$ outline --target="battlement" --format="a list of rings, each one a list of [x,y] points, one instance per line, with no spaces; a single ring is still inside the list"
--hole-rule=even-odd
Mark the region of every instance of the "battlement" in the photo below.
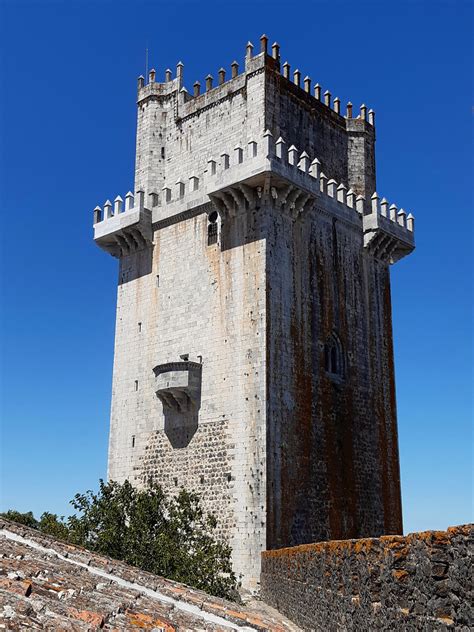
[[[206,169],[200,173],[184,174],[174,182],[166,183],[160,192],[148,192],[148,208],[144,208],[145,192],[137,192],[138,201],[136,209],[133,193],[128,192],[123,210],[121,197],[117,197],[113,206],[108,200],[103,210],[98,206],[94,211],[95,240],[103,248],[115,256],[117,252],[130,252],[132,247],[144,247],[150,238],[151,224],[170,218],[213,201],[224,218],[234,216],[250,206],[255,206],[266,189],[273,199],[276,206],[295,217],[316,207],[362,229],[364,233],[364,245],[377,257],[394,263],[414,249],[414,217],[374,193],[371,199],[370,209],[368,213],[364,198],[345,185],[327,177],[321,170],[321,163],[317,157],[311,158],[305,150],[301,151],[280,137],[276,141],[268,129],[260,138],[248,141],[245,148],[241,143],[218,156],[208,157]],[[144,238],[136,240],[137,233]]]
[[[94,210],[94,240],[97,245],[114,257],[120,257],[142,249],[151,243],[152,239],[151,218],[151,212],[144,205],[144,199],[145,195],[143,191],[138,191],[135,195],[129,191],[125,197],[125,208],[123,204],[123,199],[119,196],[115,197],[113,206],[109,199],[104,204],[103,209],[98,205]]]
[[[106,201],[103,210],[98,206],[94,210],[94,238],[98,245],[117,257],[143,247],[151,241],[151,224],[155,223],[208,203],[210,199],[215,203],[223,217],[233,216],[257,202],[266,187],[278,207],[295,217],[315,206],[361,228],[364,233],[364,245],[377,257],[394,263],[414,249],[414,217],[374,193],[371,199],[370,211],[364,214],[365,200],[344,184],[328,178],[321,170],[321,163],[317,157],[311,158],[305,150],[301,152],[280,137],[275,141],[268,129],[259,140],[250,140],[244,148],[240,143],[217,157],[209,157],[206,168],[202,173],[184,174],[176,182],[166,183],[161,192],[148,192],[148,209],[144,206],[145,192],[137,192],[138,203],[135,207],[135,196],[130,192],[125,196],[125,208],[119,195],[113,203]]]
[[[319,107],[338,116],[341,121],[354,119],[367,122],[371,126],[375,126],[375,112],[364,104],[361,105],[357,116],[353,116],[353,104],[348,101],[345,110],[341,109],[341,100],[337,96],[333,98],[329,90],[324,91],[321,85],[317,82],[312,89],[312,79],[306,74],[302,80],[302,72],[297,67],[292,73],[290,64],[286,61],[281,65],[280,46],[276,41],[271,45],[271,54],[268,53],[268,38],[263,34],[260,39],[260,52],[254,55],[254,47],[251,42],[247,42],[243,72],[239,72],[239,62],[232,61],[229,79],[223,66],[217,71],[217,85],[214,85],[214,76],[209,73],[205,78],[203,91],[201,91],[201,82],[194,81],[192,94],[184,86],[184,63],[178,62],[176,70],[176,77],[172,79],[172,70],[166,69],[164,82],[157,82],[155,69],[150,70],[147,84],[143,76],[138,77],[138,103],[142,103],[152,97],[166,97],[174,93],[179,93],[179,103],[182,107],[178,114],[179,117],[186,117],[196,110],[208,107],[223,97],[240,90],[245,86],[248,76],[266,69],[280,75],[283,80],[282,85],[287,89],[294,91],[301,98],[307,100],[312,107]]]

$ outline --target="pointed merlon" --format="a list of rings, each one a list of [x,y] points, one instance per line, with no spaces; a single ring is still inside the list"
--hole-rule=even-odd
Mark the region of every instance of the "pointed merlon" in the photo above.
[[[337,188],[337,201],[341,203],[346,204],[347,189],[345,185],[342,182]]]
[[[314,159],[311,163],[309,170],[309,174],[315,179],[319,179],[320,169],[320,162],[318,158],[314,158]]]
[[[275,41],[272,45],[272,56],[275,60],[279,60],[280,56],[280,47],[278,43],[276,42]]]
[[[253,158],[257,156],[257,142],[253,140],[249,140],[251,141],[248,141],[248,157]]]
[[[273,144],[273,136],[269,129],[267,129],[264,134],[263,137],[263,146],[264,156],[272,156],[273,154],[274,149]]]
[[[330,197],[334,198],[336,197],[336,193],[337,183],[334,179],[330,179],[327,183],[327,192]]]
[[[254,46],[253,45],[249,40],[246,46],[246,59],[251,59],[253,55],[253,50]]]
[[[165,70],[165,82],[171,82],[172,78],[172,72],[169,68]]]
[[[281,160],[286,162],[288,158],[287,150],[286,147],[286,143],[280,135],[275,144],[275,151],[277,158],[281,159]]]
[[[264,34],[262,34],[262,35],[260,38],[260,43],[261,45],[260,52],[263,53],[267,54],[268,37]]]
[[[138,88],[139,90],[143,88],[145,84],[145,80],[143,75],[140,75],[138,78]]]
[[[237,61],[233,61],[231,65],[231,74],[232,78],[234,78],[238,76],[239,65]]]
[[[122,209],[123,200],[121,196],[118,195],[115,199],[114,202],[114,215],[121,213]]]
[[[321,99],[321,87],[319,83],[316,83],[314,87],[314,95],[316,99],[320,101]]]
[[[226,72],[224,68],[220,68],[218,72],[218,81],[219,85],[221,85],[225,82],[225,78]]]
[[[102,210],[100,206],[96,206],[94,209],[93,214],[93,224],[95,224],[99,223],[102,219]]]
[[[364,214],[365,199],[363,196],[359,195],[356,198],[356,209],[359,214],[362,215]]]
[[[149,83],[155,83],[156,73],[155,69],[151,69],[149,72]]]
[[[185,190],[185,183],[178,179],[175,184],[177,196],[178,199],[180,199],[184,196]]]
[[[243,150],[241,146],[240,145],[236,145],[234,149],[235,160],[236,164],[241,164],[243,161]]]
[[[322,172],[321,171],[319,179],[320,181],[320,191],[323,193],[327,193],[327,181],[328,179],[326,175]]]
[[[296,166],[297,160],[297,156],[298,152],[297,148],[293,145],[292,144],[288,150],[288,158],[289,164],[294,165]]]
[[[324,102],[326,106],[330,107],[331,105],[331,94],[327,89],[324,94]]]
[[[208,74],[206,77],[206,91],[208,91],[212,89],[213,79],[212,75]]]
[[[360,118],[365,121],[367,120],[367,108],[365,104],[362,104],[360,107]]]
[[[287,79],[291,78],[290,77],[290,64],[286,61],[283,65],[283,76]]]
[[[386,198],[382,198],[382,199],[380,203],[380,212],[382,216],[387,217],[388,217],[388,212],[389,204]]]
[[[397,223],[401,226],[405,228],[407,227],[406,218],[406,213],[403,208],[401,208],[397,215]]]
[[[340,114],[340,100],[337,96],[334,100],[334,111],[338,114]]]
[[[371,205],[372,213],[378,213],[379,211],[379,197],[377,193],[375,191],[371,197]]]
[[[226,170],[229,168],[230,164],[230,155],[225,152],[224,151],[221,155],[221,163],[224,170]]]
[[[176,75],[178,82],[179,86],[182,86],[183,78],[183,73],[184,65],[181,61],[179,62],[178,63],[176,69]]]
[[[346,199],[346,203],[348,207],[353,208],[354,208],[355,200],[355,195],[354,191],[350,188],[347,192]]]
[[[368,113],[368,120],[370,124],[370,125],[375,126],[375,111],[372,109],[370,109]]]
[[[208,171],[209,175],[215,175],[216,171],[216,162],[212,157],[208,159]]]
[[[310,165],[310,160],[309,156],[306,151],[305,152],[304,150],[300,156],[298,163],[298,168],[305,173],[308,173]]]
[[[157,206],[158,206],[159,197],[157,192],[150,192],[148,195],[149,202],[150,206],[149,208],[153,208]]]
[[[346,118],[350,119],[352,118],[353,106],[351,102],[348,102],[346,108]]]
[[[391,204],[389,208],[390,218],[391,220],[396,222],[397,216],[398,208],[395,204]]]
[[[144,209],[144,205],[145,193],[143,190],[138,190],[135,195],[136,205],[140,211]]]
[[[305,92],[310,93],[311,91],[311,79],[309,76],[305,76],[304,81],[304,88]]]
[[[110,200],[108,198],[104,204],[104,219],[107,219],[112,216],[112,204]]]
[[[134,207],[134,196],[132,192],[128,191],[125,197],[125,211],[127,211]]]
[[[410,215],[409,213],[406,220],[407,224],[407,229],[412,232],[414,232],[414,224],[415,220],[414,216],[410,213]]]
[[[194,97],[196,97],[200,96],[200,91],[201,85],[199,81],[196,81],[193,86],[194,90],[193,95],[194,93]]]
[[[301,74],[299,70],[297,69],[296,69],[293,74],[293,76],[294,84],[300,87],[300,80]]]
[[[189,178],[190,184],[190,189],[191,191],[195,191],[199,189],[199,179],[197,176],[193,175],[192,174]]]
[[[171,190],[169,187],[165,186],[162,189],[163,193],[163,197],[165,202],[170,202],[171,200]]]

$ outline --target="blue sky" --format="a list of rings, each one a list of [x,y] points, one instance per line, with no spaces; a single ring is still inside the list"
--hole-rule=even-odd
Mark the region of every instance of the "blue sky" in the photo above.
[[[186,86],[191,92],[194,81],[244,58],[247,39],[257,44],[262,32],[280,43],[282,58],[346,102],[365,103],[376,110],[378,189],[381,194],[416,215],[417,251],[392,268],[393,306],[402,483],[405,531],[445,527],[473,519],[472,352],[472,282],[471,43],[472,6],[470,2],[249,2],[28,2],[0,0],[1,106],[0,200],[3,211],[1,242],[2,269],[1,312],[1,508],[69,513],[68,500],[105,476],[112,365],[117,262],[94,246],[92,239],[92,208],[133,187],[136,77],[145,71],[145,46],[159,78],[182,59]]]

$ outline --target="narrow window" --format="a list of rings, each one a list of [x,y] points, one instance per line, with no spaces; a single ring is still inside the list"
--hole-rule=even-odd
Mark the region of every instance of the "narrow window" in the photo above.
[[[335,332],[333,332],[328,339],[325,345],[324,352],[324,357],[325,369],[328,374],[333,377],[344,378],[344,358],[342,346],[339,338]]]
[[[208,217],[207,237],[208,241],[208,245],[216,244],[218,240],[218,214],[215,210]]]
[[[177,486],[178,484],[178,480],[175,476],[174,481],[174,485]]]
[[[135,391],[138,391],[139,384],[138,380],[135,380]]]
[[[156,287],[159,287],[160,285],[160,276],[158,275],[156,275]]]
[[[165,157],[165,147],[161,147],[161,158],[164,159]]]
[[[138,324],[138,332],[140,333],[142,330],[142,324],[140,321]]]
[[[205,480],[203,475],[201,475],[200,478],[200,483],[203,484],[204,484],[204,482]]]
[[[136,447],[135,446],[135,435],[132,435],[132,448]]]

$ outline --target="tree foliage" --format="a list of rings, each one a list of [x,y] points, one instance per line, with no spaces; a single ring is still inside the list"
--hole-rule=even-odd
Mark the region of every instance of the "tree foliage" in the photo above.
[[[38,529],[43,532],[104,555],[109,556],[145,570],[199,588],[217,596],[232,598],[237,598],[237,583],[230,561],[231,550],[229,545],[216,536],[217,518],[203,511],[198,495],[182,489],[176,496],[166,496],[159,485],[142,490],[136,489],[127,481],[121,484],[112,481],[107,483],[101,480],[98,492],[89,491],[75,496],[71,503],[77,513],[65,519],[45,511],[38,522],[31,512],[24,514],[11,510],[2,515],[6,518]]]

